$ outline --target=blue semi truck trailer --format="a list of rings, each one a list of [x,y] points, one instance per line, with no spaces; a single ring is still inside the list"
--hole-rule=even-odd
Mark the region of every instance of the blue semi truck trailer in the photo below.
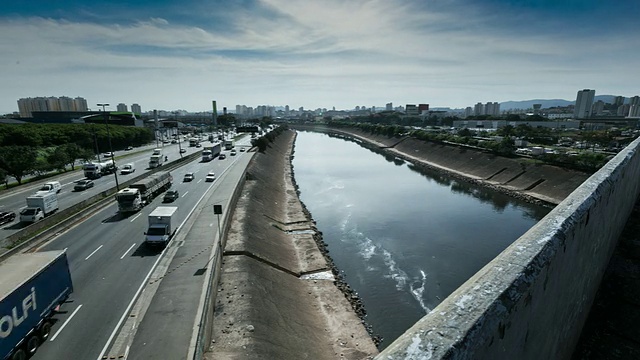
[[[12,256],[0,264],[0,359],[23,360],[34,354],[39,346],[48,339],[52,325],[51,318],[55,313],[57,307],[66,301],[73,289],[68,263],[65,250],[19,254]]]

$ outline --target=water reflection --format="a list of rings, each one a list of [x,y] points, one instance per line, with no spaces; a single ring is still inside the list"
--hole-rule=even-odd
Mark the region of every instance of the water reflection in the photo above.
[[[368,320],[375,332],[384,338],[383,347],[390,343],[545,215],[549,210],[511,198],[501,193],[449,177],[436,171],[414,165],[389,154],[374,146],[365,145],[340,136],[300,131],[295,143],[294,173],[301,192],[301,198],[313,216],[329,248],[331,256],[352,288],[357,291],[367,308]]]

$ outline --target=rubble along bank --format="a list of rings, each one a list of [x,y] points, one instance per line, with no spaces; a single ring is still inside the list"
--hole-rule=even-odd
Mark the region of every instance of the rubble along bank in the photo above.
[[[230,358],[325,359],[359,359],[370,358],[379,352],[363,323],[364,309],[359,299],[346,284],[335,278],[338,273],[327,253],[326,246],[309,213],[299,199],[297,187],[294,182],[291,162],[295,131],[283,131],[265,152],[256,154],[248,167],[246,182],[232,216],[223,257],[221,278],[218,286],[214,311],[212,343],[204,359]]]
[[[431,169],[474,184],[487,187],[525,201],[542,205],[556,206],[591,175],[578,171],[529,161],[519,158],[508,158],[465,147],[424,141],[409,137],[395,138],[371,134],[358,129],[332,128],[321,125],[296,125],[290,126],[295,129],[338,134],[363,141],[363,146],[376,148],[410,162],[419,168]]]

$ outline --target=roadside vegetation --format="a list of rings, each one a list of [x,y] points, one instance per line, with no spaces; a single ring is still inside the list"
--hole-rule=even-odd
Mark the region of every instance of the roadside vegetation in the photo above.
[[[288,129],[288,126],[285,124],[279,126],[272,130],[267,132],[265,135],[252,139],[251,142],[252,146],[258,148],[258,151],[264,153],[269,146],[269,144],[273,142],[277,136],[281,134],[284,131]]]
[[[375,135],[379,135],[398,139],[408,136],[421,140],[452,145],[469,147],[507,157],[520,157],[530,159],[534,161],[592,173],[604,165],[621,149],[633,140],[636,136],[632,131],[625,129],[614,129],[595,131],[559,131],[549,128],[534,128],[525,124],[514,126],[509,125],[491,132],[477,131],[465,128],[461,129],[455,129],[450,127],[428,126],[423,127],[394,124],[391,118],[380,122],[361,122],[328,120],[327,125],[331,127],[356,129]],[[532,147],[537,153],[531,152]]]
[[[111,145],[114,150],[121,150],[129,146],[140,146],[153,140],[153,134],[149,129],[120,126],[111,126],[107,129],[104,124],[0,124],[0,181],[9,189],[8,176],[14,177],[18,185],[22,184],[26,176],[33,175],[36,180],[52,172],[64,172],[75,169],[76,165],[93,159],[98,148],[104,150],[110,149],[109,142],[109,133],[111,138]]]

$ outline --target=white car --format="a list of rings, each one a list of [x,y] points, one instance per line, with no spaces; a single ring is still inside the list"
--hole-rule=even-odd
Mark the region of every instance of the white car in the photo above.
[[[215,173],[213,172],[209,172],[206,176],[205,181],[208,182],[213,182],[215,179]]]
[[[135,169],[134,164],[128,163],[129,164],[125,164],[121,167],[120,172],[122,175],[127,174],[129,174],[135,172]]]
[[[115,155],[111,152],[105,152],[103,155],[103,157],[110,158]]]

